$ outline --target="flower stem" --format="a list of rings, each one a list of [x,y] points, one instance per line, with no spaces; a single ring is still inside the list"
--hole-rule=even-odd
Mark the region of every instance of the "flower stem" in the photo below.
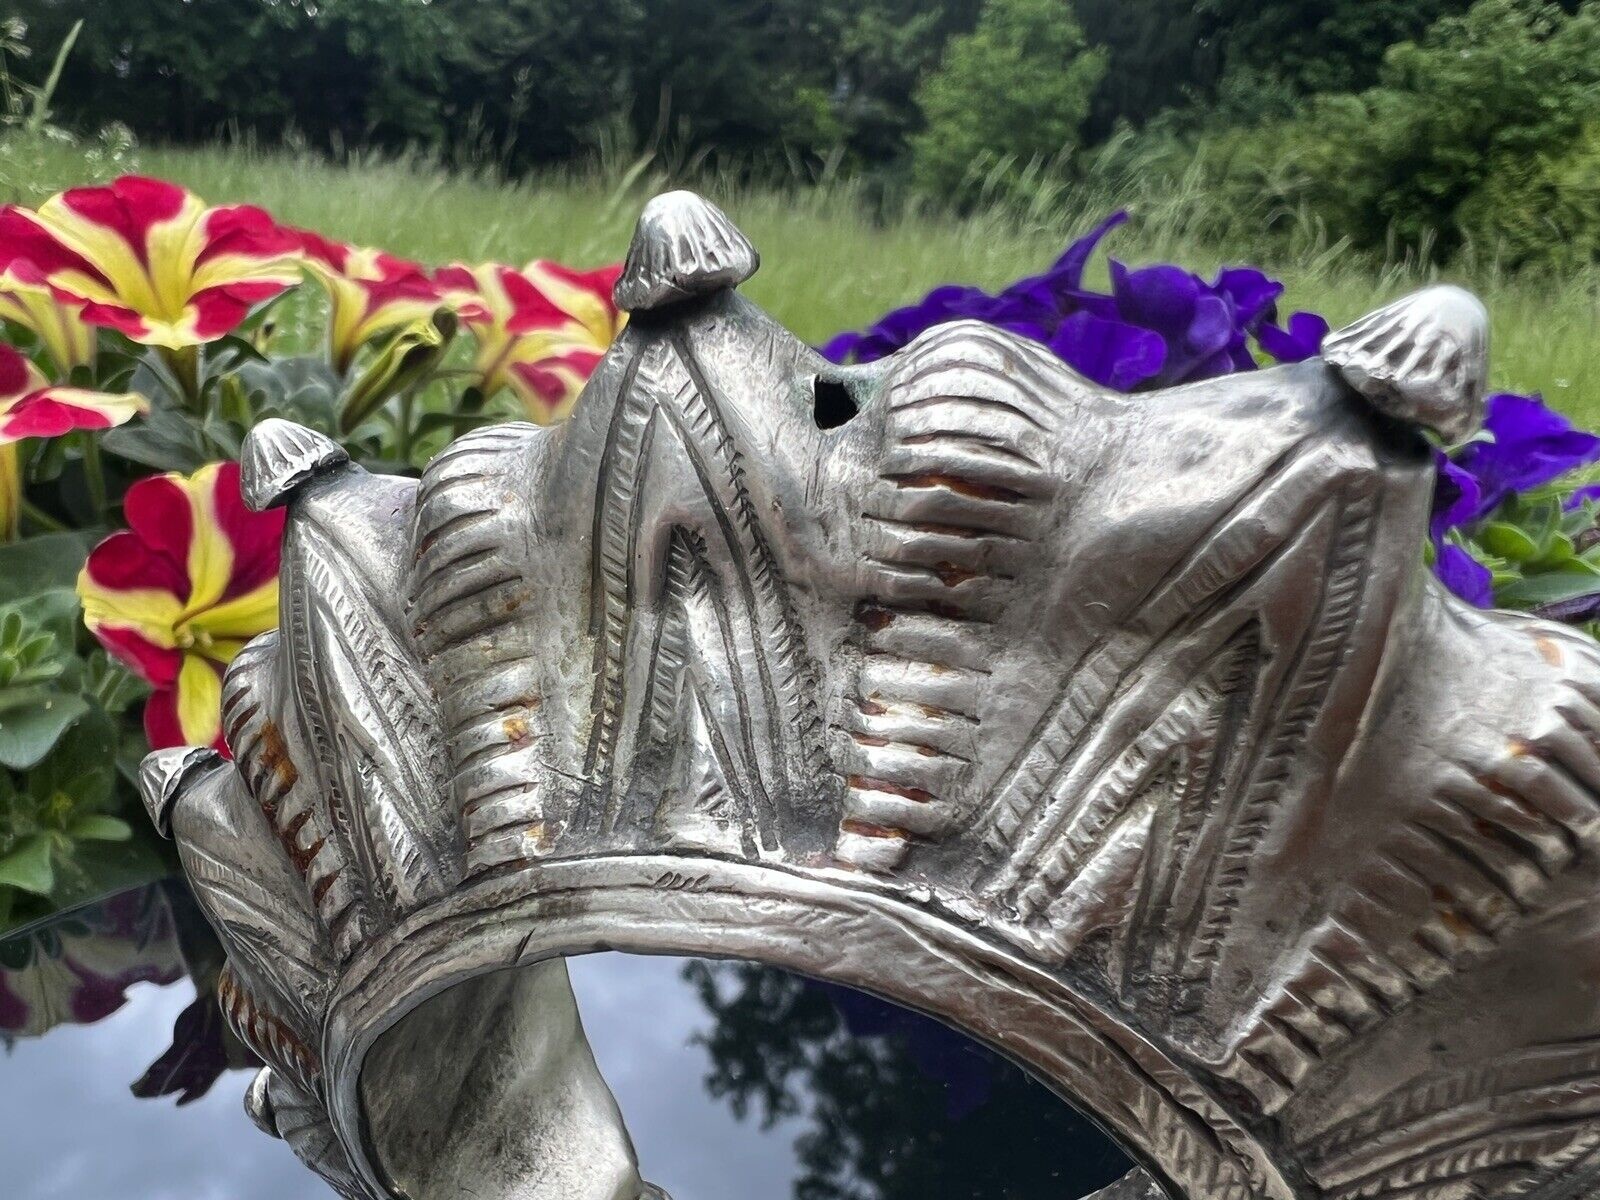
[[[407,388],[400,394],[397,421],[397,447],[398,457],[406,466],[410,466],[414,442],[414,414],[415,388]]]
[[[55,518],[40,508],[30,500],[23,498],[21,502],[21,511],[29,520],[49,532],[66,532],[71,529],[67,524]]]
[[[181,394],[187,408],[199,415],[205,415],[201,391],[200,347],[190,345],[176,348],[163,347],[161,352],[178,383]]]
[[[93,432],[85,431],[82,435],[83,469],[90,498],[97,514],[103,516],[106,508],[107,494],[103,462],[97,438]]]

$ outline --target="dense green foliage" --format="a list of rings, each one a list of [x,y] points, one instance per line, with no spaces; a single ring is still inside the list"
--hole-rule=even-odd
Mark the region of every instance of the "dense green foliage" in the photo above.
[[[680,177],[708,170],[799,185],[845,176],[869,180],[876,208],[916,191],[935,202],[1009,202],[1037,214],[1063,186],[1134,196],[1192,196],[1192,231],[1214,240],[1349,246],[1358,250],[1565,267],[1600,253],[1600,0],[833,0],[117,0],[11,0],[34,57],[0,46],[0,82],[38,85],[76,21],[85,22],[53,97],[54,120],[85,135],[124,121],[143,142],[284,141],[338,158],[357,151],[421,149],[447,163],[516,175],[551,164],[627,164],[648,158]]]
[[[1521,238],[1526,252],[1563,244],[1573,232],[1548,213],[1518,212],[1473,202],[1483,188],[1497,188],[1525,172],[1559,176],[1565,169],[1558,160],[1541,169],[1540,161],[1569,158],[1585,125],[1600,118],[1600,8],[1588,6],[1570,18],[1555,6],[1526,0],[1483,0],[1465,15],[1441,20],[1422,41],[1394,46],[1386,56],[1378,85],[1359,94],[1316,101],[1303,121],[1302,137],[1323,136],[1323,152],[1308,161],[1310,182],[1319,191],[1339,191],[1322,204],[1336,230],[1358,239],[1363,231],[1391,230],[1407,246],[1437,235],[1452,250],[1467,234],[1459,215],[1465,206],[1479,232],[1493,238],[1510,222],[1547,221],[1543,238]]]
[[[1227,72],[1253,71],[1277,76],[1298,94],[1357,91],[1376,83],[1387,47],[1422,36],[1437,19],[1466,11],[1473,0],[1292,0],[1280,3],[1261,3],[1257,0],[1201,0],[1194,6],[1205,16],[1208,32],[1218,40],[1220,56]]]
[[[1202,222],[1213,236],[1237,235],[1246,226],[1281,238],[1312,235],[1379,254],[1407,253],[1434,260],[1469,255],[1509,267],[1593,262],[1600,245],[1600,5],[1586,4],[1571,13],[1541,0],[1481,0],[1464,13],[1440,18],[1421,38],[1389,47],[1374,84],[1360,91],[1302,96],[1261,91],[1182,133],[1151,126],[1136,146],[1144,169],[1169,179],[1191,171],[1211,204]]]
[[[924,189],[937,196],[958,196],[966,182],[993,164],[987,179],[1008,191],[1030,163],[1062,164],[1075,146],[1095,88],[1106,70],[1104,53],[1089,48],[1080,27],[1056,0],[989,0],[975,31],[952,40],[941,63],[915,96],[928,127],[912,141],[914,179]]]
[[[0,546],[0,930],[58,906],[68,906],[149,876],[162,863],[147,841],[132,841],[132,827],[117,814],[135,807],[134,774],[144,746],[135,726],[121,718],[146,689],[100,651],[83,629],[72,585],[77,566],[91,541],[85,534],[73,531]]]
[[[899,156],[917,117],[910,95],[951,34],[972,27],[983,0],[956,0],[931,7],[909,0],[268,0],[15,0],[35,46],[55,46],[79,17],[86,28],[57,91],[60,110],[80,127],[127,119],[145,139],[192,141],[245,132],[272,141],[291,134],[320,149],[425,144],[454,159],[519,167],[638,144],[741,161],[791,158],[814,166],[843,151],[869,163]]]

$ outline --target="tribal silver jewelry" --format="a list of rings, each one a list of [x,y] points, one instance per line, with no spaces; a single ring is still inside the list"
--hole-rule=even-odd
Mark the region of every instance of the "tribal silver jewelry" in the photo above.
[[[235,763],[200,749],[159,751],[145,763],[145,795],[231,956],[221,995],[232,1023],[269,1065],[249,1091],[250,1112],[347,1197],[624,1200],[651,1193],[579,1025],[561,957],[600,949],[752,959],[871,991],[944,1019],[1006,1053],[1098,1120],[1143,1166],[1107,1195],[1200,1200],[1575,1200],[1595,1192],[1600,1156],[1600,645],[1562,626],[1465,607],[1432,581],[1421,555],[1435,473],[1423,428],[1455,439],[1477,425],[1486,374],[1486,315],[1467,293],[1430,287],[1332,336],[1319,359],[1138,396],[1097,388],[1030,342],[972,322],[942,326],[881,363],[841,369],[825,361],[734,291],[759,264],[748,241],[705,200],[675,192],[647,206],[616,293],[631,319],[564,426],[501,425],[461,437],[414,480],[367,475],[321,435],[275,420],[252,431],[242,461],[248,503],[287,506],[279,630],[250,644],[226,678],[223,718]]]

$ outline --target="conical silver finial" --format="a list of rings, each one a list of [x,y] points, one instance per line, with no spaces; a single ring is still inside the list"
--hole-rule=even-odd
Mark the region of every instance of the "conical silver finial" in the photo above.
[[[224,758],[214,748],[188,746],[163,749],[147,755],[142,761],[139,771],[139,792],[148,812],[159,834],[164,837],[171,837],[171,813],[181,794],[197,775],[224,764]]]
[[[623,270],[613,292],[617,307],[631,313],[653,310],[739,285],[757,271],[760,259],[753,246],[721,210],[693,192],[675,191],[655,197],[647,204],[636,227]]]
[[[280,418],[268,418],[255,426],[245,438],[241,453],[241,491],[245,504],[254,511],[264,511],[284,504],[297,488],[311,479],[350,461],[346,451],[326,436],[310,429]]]
[[[1449,442],[1461,441],[1472,433],[1482,419],[1488,360],[1488,315],[1481,302],[1466,290],[1442,284],[1423,289],[1373,313],[1330,335],[1323,344],[1322,359],[1339,370],[1347,382],[1376,408],[1393,417],[1432,430]]]

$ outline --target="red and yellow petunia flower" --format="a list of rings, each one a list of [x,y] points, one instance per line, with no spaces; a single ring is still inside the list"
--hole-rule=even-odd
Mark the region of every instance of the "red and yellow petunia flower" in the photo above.
[[[54,291],[41,271],[30,260],[16,259],[9,262],[0,261],[0,319],[20,325],[38,338],[60,377],[65,378],[78,366],[93,366],[96,356],[96,329],[81,318],[81,303]]]
[[[610,297],[621,268],[617,265],[584,272],[539,259],[520,272],[494,263],[472,268],[458,265],[442,270],[437,278],[479,347],[474,366],[476,385],[486,396],[510,387],[535,422],[548,423],[563,419],[591,374],[627,320]]]
[[[86,623],[105,648],[156,688],[145,708],[145,727],[151,746],[212,745],[226,753],[220,722],[221,672],[249,639],[277,625],[280,545],[284,519],[283,512],[252,513],[241,502],[237,463],[210,464],[189,477],[173,474],[139,480],[127,491],[123,505],[129,529],[111,535],[92,550],[77,583]]]
[[[255,306],[301,282],[299,241],[261,209],[248,206],[208,207],[204,201],[173,183],[127,175],[106,186],[73,189],[49,198],[35,211],[11,205],[0,210],[0,261],[26,260],[38,268],[54,290],[83,302],[82,319],[92,324],[111,327],[137,342],[175,350],[204,343],[233,331]]]
[[[54,438],[76,430],[106,429],[123,423],[136,414],[148,411],[148,402],[137,393],[111,394],[64,386],[52,386],[39,368],[16,348],[0,342],[0,541],[16,537],[21,505],[21,472],[15,443],[27,438]]]
[[[310,231],[296,230],[305,258],[305,265],[321,283],[330,297],[329,344],[331,362],[341,374],[347,371],[361,347],[376,336],[429,317],[443,302],[440,288],[422,266],[371,248],[359,247],[327,239]]]
[[[136,393],[105,393],[65,386],[52,386],[39,368],[15,348],[0,342],[0,447],[28,438],[55,438],[72,431],[105,429],[120,425],[135,415],[148,411],[148,401]]]

